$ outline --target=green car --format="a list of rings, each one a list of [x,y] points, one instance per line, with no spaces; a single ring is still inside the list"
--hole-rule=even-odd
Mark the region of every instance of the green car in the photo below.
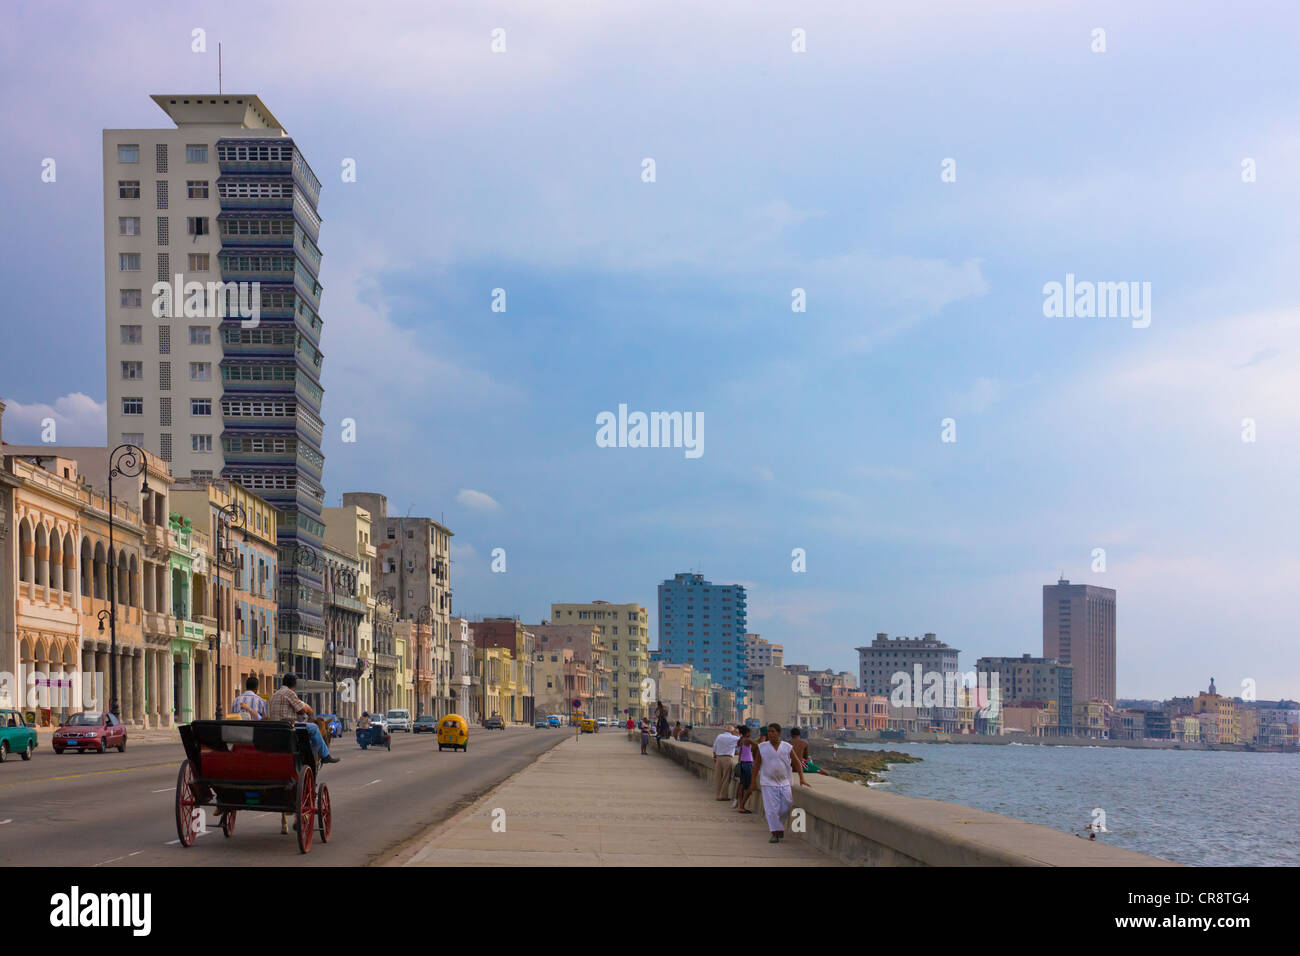
[[[0,710],[0,762],[5,761],[11,753],[20,753],[23,760],[30,760],[33,752],[37,745],[37,735],[34,729],[27,726],[22,714],[15,710]]]

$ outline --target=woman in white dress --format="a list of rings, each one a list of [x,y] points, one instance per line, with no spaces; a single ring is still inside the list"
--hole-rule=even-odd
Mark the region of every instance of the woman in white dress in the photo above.
[[[779,843],[784,835],[784,818],[793,807],[792,771],[797,772],[801,786],[809,786],[804,777],[802,766],[793,760],[793,749],[790,743],[780,740],[781,726],[772,722],[767,729],[767,738],[758,746],[755,757],[754,774],[762,796],[764,810],[771,833],[770,843]]]

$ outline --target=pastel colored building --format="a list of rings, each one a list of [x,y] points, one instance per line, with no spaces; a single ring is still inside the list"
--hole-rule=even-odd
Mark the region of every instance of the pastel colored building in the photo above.
[[[599,631],[599,644],[608,650],[610,674],[610,706],[613,713],[636,718],[650,715],[649,703],[642,696],[648,686],[644,683],[650,676],[650,661],[648,615],[646,608],[638,604],[614,604],[601,600],[588,603],[552,603],[550,621],[553,625],[592,625]]]

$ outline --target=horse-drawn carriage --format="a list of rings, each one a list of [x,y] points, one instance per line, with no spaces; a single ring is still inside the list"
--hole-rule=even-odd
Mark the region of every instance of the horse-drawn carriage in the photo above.
[[[312,749],[307,728],[284,721],[194,721],[178,728],[187,756],[180,766],[176,790],[176,823],[180,846],[191,847],[203,826],[204,807],[212,806],[220,814],[220,827],[227,838],[233,836],[238,811],[268,811],[295,815],[298,846],[302,853],[309,852],[315,831],[319,829],[322,842],[328,842],[332,823],[328,788],[319,782],[320,763]]]

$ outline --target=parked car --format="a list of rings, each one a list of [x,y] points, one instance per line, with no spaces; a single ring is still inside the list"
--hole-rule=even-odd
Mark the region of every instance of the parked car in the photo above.
[[[499,714],[493,714],[485,719],[483,725],[485,729],[505,729],[505,722],[503,717]]]
[[[562,726],[562,721],[559,715],[551,715],[546,718],[549,727],[554,728],[558,728]]]
[[[437,732],[438,719],[430,715],[423,715],[416,718],[412,726],[413,733],[422,733],[426,732],[433,733]]]
[[[330,738],[335,739],[341,737],[345,729],[345,725],[341,718],[333,714],[323,714],[319,716],[325,721],[330,733]]]
[[[405,709],[390,709],[386,714],[390,732],[404,731],[405,732],[411,732],[412,726],[411,716],[409,711]]]
[[[14,710],[0,710],[0,762],[4,761],[10,754],[17,753],[21,755],[23,760],[30,760],[33,752],[38,745],[36,730],[28,726],[21,712]]]
[[[52,742],[52,748],[57,755],[65,750],[82,751],[97,750],[102,753],[115,746],[121,753],[126,749],[127,729],[115,715],[95,712],[86,712],[71,717],[56,729]]]

